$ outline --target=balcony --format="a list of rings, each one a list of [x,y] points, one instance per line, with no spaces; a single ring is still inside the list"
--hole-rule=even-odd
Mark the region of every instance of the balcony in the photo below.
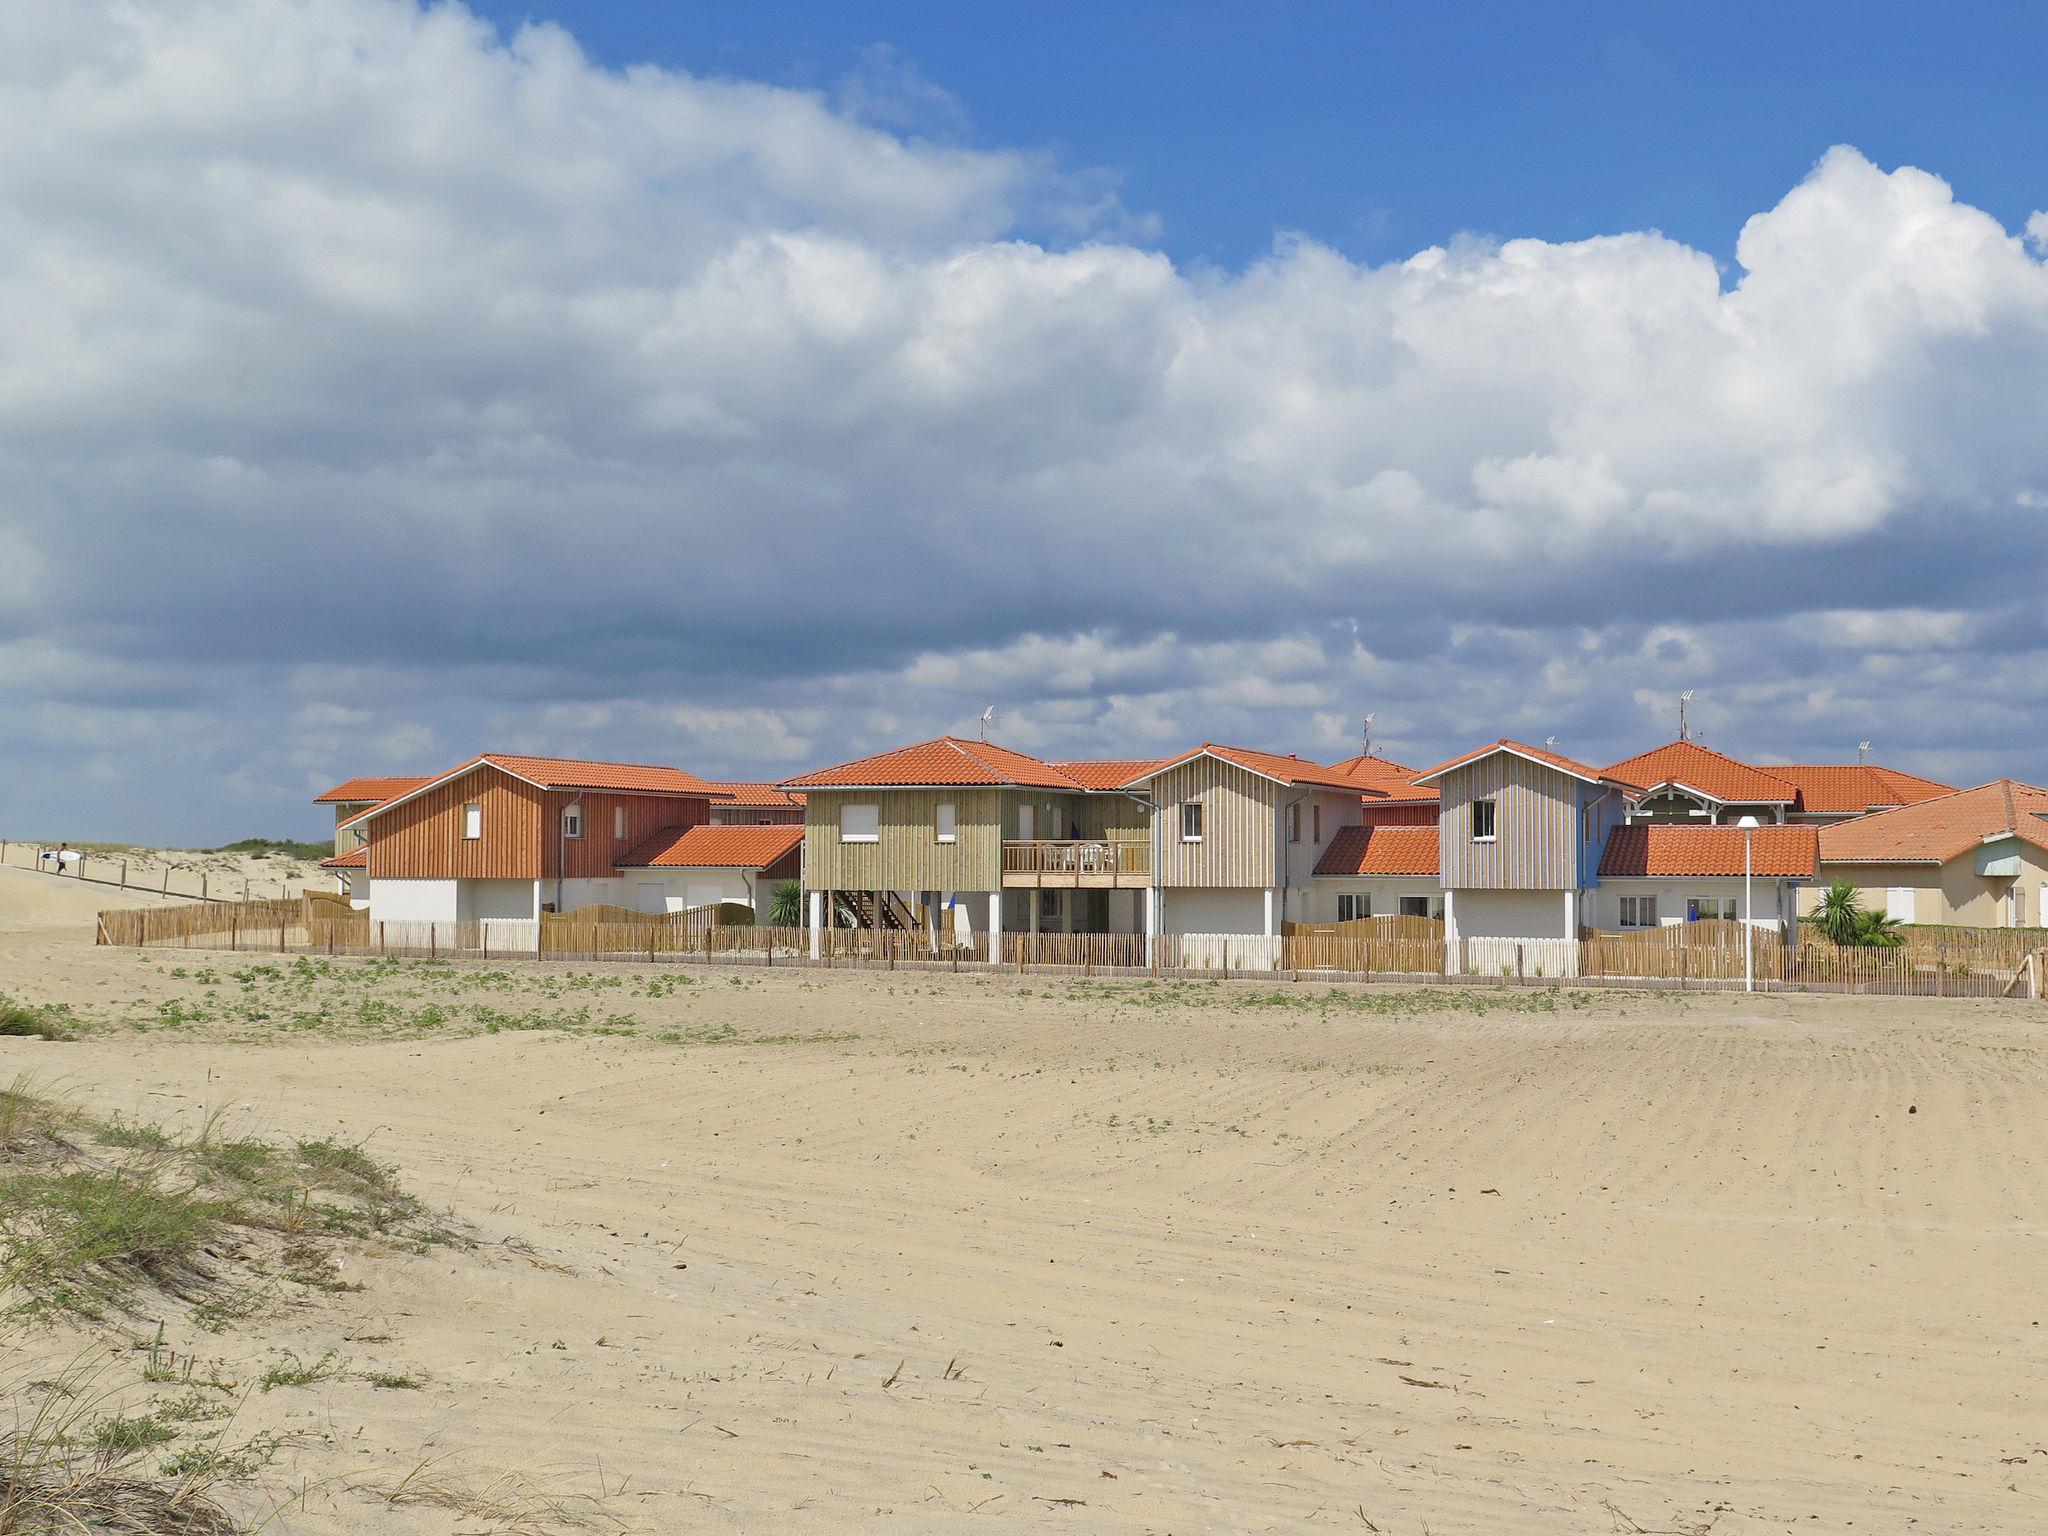
[[[1004,887],[1107,888],[1139,889],[1151,884],[1152,871],[1149,841],[1106,839],[1004,841],[1002,873]]]

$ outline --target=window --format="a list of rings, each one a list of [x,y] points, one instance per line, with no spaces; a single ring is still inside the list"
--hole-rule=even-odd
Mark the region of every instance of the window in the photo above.
[[[1287,806],[1287,840],[1291,843],[1299,843],[1301,828],[1300,805],[1296,803]]]
[[[463,839],[473,840],[481,838],[481,805],[477,803],[468,803],[463,808]]]
[[[1321,808],[1319,804],[1312,807],[1312,841],[1318,845],[1322,842],[1321,825]]]
[[[1709,897],[1689,899],[1687,905],[1687,921],[1712,920],[1735,920],[1737,916],[1737,899],[1731,896],[1723,898]]]
[[[1367,919],[1371,917],[1371,904],[1369,894],[1340,893],[1337,897],[1337,921],[1341,923]]]
[[[1657,901],[1656,896],[1622,896],[1619,901],[1619,923],[1622,928],[1658,926]]]
[[[840,806],[840,829],[842,842],[879,842],[879,807],[874,804],[849,804]]]
[[[1019,805],[1018,814],[1019,839],[1023,841],[1033,841],[1035,836],[1035,807],[1027,803]]]
[[[583,811],[580,804],[572,804],[564,809],[562,816],[562,836],[568,839],[581,839],[583,835]]]
[[[1398,914],[1403,917],[1426,917],[1430,915],[1431,898],[1424,896],[1403,896],[1398,899]]]
[[[627,813],[624,806],[616,806],[614,810],[614,839],[623,840],[627,835]]]
[[[935,815],[935,838],[938,843],[954,843],[957,839],[956,805],[950,801],[937,805]]]
[[[1591,843],[1595,838],[1597,822],[1595,803],[1587,803],[1582,809],[1582,842]]]
[[[1471,807],[1473,840],[1493,841],[1496,834],[1496,804],[1492,798],[1475,800]]]
[[[1181,837],[1183,842],[1200,842],[1203,838],[1203,805],[1199,802],[1186,802],[1181,805]]]

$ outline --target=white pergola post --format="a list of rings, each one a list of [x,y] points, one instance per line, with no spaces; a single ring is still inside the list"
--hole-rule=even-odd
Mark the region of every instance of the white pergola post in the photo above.
[[[814,961],[822,957],[822,945],[824,902],[824,891],[814,888],[809,894],[809,955]]]
[[[1148,968],[1155,963],[1156,940],[1159,929],[1158,893],[1155,887],[1148,886],[1140,892],[1142,925],[1145,938],[1145,961]]]
[[[1000,965],[1002,958],[1003,891],[990,892],[989,903],[988,938],[989,950],[988,962],[992,965]]]
[[[1268,887],[1263,890],[1263,936],[1269,938],[1274,937],[1276,933],[1276,889]]]
[[[1444,933],[1446,972],[1455,971],[1458,952],[1458,933],[1456,920],[1453,888],[1445,887],[1444,892]]]

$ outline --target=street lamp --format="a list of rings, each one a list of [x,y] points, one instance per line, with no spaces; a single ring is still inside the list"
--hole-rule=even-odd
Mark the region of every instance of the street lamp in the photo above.
[[[1745,962],[1745,992],[1754,991],[1752,878],[1753,868],[1753,838],[1760,821],[1752,814],[1740,817],[1737,825],[1744,832],[1745,848],[1744,940]]]

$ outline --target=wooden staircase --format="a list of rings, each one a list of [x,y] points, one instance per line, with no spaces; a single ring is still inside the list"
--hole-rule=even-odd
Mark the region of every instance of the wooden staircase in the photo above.
[[[919,931],[923,925],[923,908],[914,909],[905,903],[893,892],[884,892],[878,908],[868,891],[844,891],[838,893],[838,903],[841,911],[854,929],[912,932]]]

